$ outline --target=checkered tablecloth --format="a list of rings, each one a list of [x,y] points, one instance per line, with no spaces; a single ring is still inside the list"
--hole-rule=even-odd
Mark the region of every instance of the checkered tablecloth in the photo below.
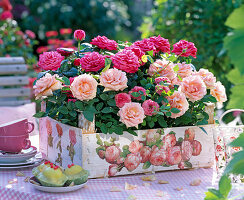
[[[194,170],[183,170],[177,171],[159,172],[155,174],[157,180],[152,182],[150,186],[143,186],[144,181],[141,180],[142,175],[123,176],[110,178],[96,179],[89,179],[86,187],[74,192],[64,193],[47,193],[36,190],[28,183],[24,181],[25,177],[16,177],[17,170],[0,170],[0,199],[3,200],[71,200],[82,199],[89,200],[132,199],[146,200],[153,199],[191,200],[204,199],[207,188],[212,186],[213,169],[196,169]],[[133,185],[137,185],[137,188],[132,190],[124,190],[125,182]],[[198,186],[190,186],[190,182],[195,179],[201,179],[202,183]],[[22,172],[27,176],[31,176],[31,169],[18,170]],[[122,190],[121,192],[110,192],[110,189],[114,186],[116,186]],[[164,180],[169,182],[169,184],[158,184],[158,180]],[[16,179],[19,181],[17,183],[9,184],[9,180]],[[157,195],[158,191],[162,191],[163,197]],[[184,188],[180,191],[176,190],[176,188],[180,188]]]

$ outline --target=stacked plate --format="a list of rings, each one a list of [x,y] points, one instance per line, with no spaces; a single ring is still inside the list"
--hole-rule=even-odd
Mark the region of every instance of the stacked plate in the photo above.
[[[12,169],[19,168],[32,167],[37,165],[41,163],[43,160],[42,154],[37,152],[37,148],[33,146],[32,145],[29,149],[23,150],[19,153],[16,154],[12,153],[8,153],[1,151],[0,152],[0,169]]]

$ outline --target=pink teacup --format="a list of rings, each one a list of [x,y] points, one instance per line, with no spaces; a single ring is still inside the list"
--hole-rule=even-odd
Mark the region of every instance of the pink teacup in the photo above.
[[[26,119],[18,119],[20,120],[13,121],[0,125],[0,136],[12,136],[27,135],[33,131],[34,129],[34,124],[32,122],[28,122],[28,120]]]
[[[17,153],[21,151],[23,149],[27,149],[31,147],[31,143],[29,139],[28,140],[28,135],[20,135],[18,136],[0,136],[0,150],[7,152]]]

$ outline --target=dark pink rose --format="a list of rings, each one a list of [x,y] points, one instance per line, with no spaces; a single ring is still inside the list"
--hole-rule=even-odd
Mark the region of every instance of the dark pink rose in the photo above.
[[[76,58],[74,61],[74,65],[76,66],[80,66],[81,64],[81,59],[80,58]]]
[[[170,148],[168,148],[168,152],[167,163],[170,165],[175,165],[180,163],[182,159],[181,154],[181,150],[180,146],[174,146]]]
[[[150,100],[145,100],[147,101],[143,102],[142,107],[144,110],[145,115],[152,116],[152,115],[156,115],[158,113],[154,111],[158,111],[159,107],[159,104],[157,102]]]
[[[39,59],[38,66],[44,70],[57,70],[61,65],[61,63],[64,58],[64,57],[60,55],[57,51],[52,51],[50,52],[45,52],[39,56]]]
[[[105,158],[107,162],[112,164],[116,163],[117,158],[120,156],[120,152],[121,152],[119,148],[116,146],[109,146],[106,150],[105,154]]]
[[[96,46],[101,49],[106,49],[111,51],[112,50],[117,50],[118,43],[117,45],[116,41],[108,39],[107,37],[103,36],[97,36],[97,37],[92,39],[92,42],[90,42],[91,44]]]
[[[197,49],[194,44],[194,43],[183,40],[180,40],[180,41],[173,45],[173,48],[172,53],[175,53],[177,55],[181,55],[179,56],[186,57],[191,56],[195,58],[196,58]]]
[[[116,106],[120,108],[121,108],[123,107],[125,103],[130,103],[131,101],[131,96],[129,94],[125,93],[118,93],[120,94],[116,94],[115,97]]]
[[[72,48],[58,48],[55,50],[63,56],[67,56],[71,55],[74,51]]]
[[[191,143],[188,141],[183,141],[181,145],[182,156],[182,160],[184,161],[188,161],[191,157],[193,152],[193,149]]]
[[[119,69],[128,73],[133,73],[137,72],[139,67],[140,67],[140,63],[137,56],[135,54],[132,50],[128,50],[124,49],[125,50],[120,51],[117,53],[112,57],[112,61],[114,65],[114,69],[115,68]]]
[[[135,86],[130,92],[129,90],[129,94],[130,94],[132,99],[141,100],[143,99],[141,97],[143,96],[140,94],[139,91],[143,92],[143,95],[146,96],[146,91],[143,87],[137,86]],[[134,92],[135,92],[139,93],[139,95],[138,97],[135,97],[131,94]]]
[[[194,140],[195,136],[195,130],[193,128],[189,128],[185,130],[184,139],[185,140],[187,140],[191,142]]]
[[[78,100],[76,99],[68,99],[68,102],[72,102],[74,103]]]
[[[178,165],[178,166],[180,169],[184,169],[185,165],[184,167],[184,162],[180,162]]]
[[[136,41],[135,43],[133,43],[134,46],[138,46],[145,54],[148,50],[149,51],[153,50],[155,53],[156,49],[153,42],[149,41],[151,40],[146,38],[140,41]]]
[[[172,147],[176,145],[176,138],[174,134],[168,134],[164,136],[162,141],[164,145],[163,146],[164,150],[165,149]]]
[[[139,165],[141,161],[141,158],[139,153],[135,154],[128,154],[124,162],[124,164],[128,171],[132,171],[136,169]]]
[[[76,138],[76,134],[74,130],[69,130],[69,136],[71,144],[75,145],[77,141]]]
[[[32,39],[35,39],[36,36],[35,33],[30,30],[26,30],[25,32],[28,37]]]
[[[141,163],[145,163],[146,162],[149,160],[151,153],[151,149],[147,146],[145,146],[140,149],[140,153],[141,159],[142,157]]]
[[[86,35],[85,32],[86,31],[80,30],[75,30],[74,34],[74,38],[78,41],[80,41],[84,40]]]
[[[170,78],[164,77],[157,77],[156,79],[155,77],[155,82],[154,80],[155,84],[160,84],[161,82],[166,83],[171,83],[169,79]]]
[[[202,149],[202,146],[200,142],[195,140],[192,142],[193,153],[192,154],[193,156],[197,156],[201,153]]]
[[[103,150],[99,150],[98,152],[98,156],[102,159],[106,158],[105,157],[105,151]]]
[[[0,20],[3,20],[12,19],[13,17],[12,13],[9,11],[3,11],[0,16]]]
[[[117,164],[113,164],[109,166],[108,175],[111,176],[115,176],[115,175],[118,171],[118,165]]]
[[[160,36],[155,37],[157,36],[150,37],[149,39],[154,45],[156,49],[156,52],[159,52],[160,51],[164,53],[170,53],[170,43],[167,41],[169,40],[162,37],[159,35]]]
[[[87,72],[96,72],[105,67],[105,60],[104,56],[103,56],[96,52],[92,52],[92,53],[87,54],[83,57],[81,59],[81,61],[80,59],[82,69],[83,69]]]
[[[140,49],[140,47],[133,45],[129,46],[131,47],[127,47],[124,49],[132,50],[133,51],[140,61],[141,61],[142,56],[146,54]]]
[[[3,41],[0,37],[0,45],[4,44],[3,43]]]
[[[153,150],[149,159],[150,163],[153,165],[157,166],[161,165],[165,162],[167,157],[167,153],[165,149],[161,148],[163,149],[159,149],[158,147],[154,147],[156,148],[153,148]]]

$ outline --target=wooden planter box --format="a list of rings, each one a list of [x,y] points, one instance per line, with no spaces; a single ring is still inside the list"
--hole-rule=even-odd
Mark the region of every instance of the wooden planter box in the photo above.
[[[90,170],[90,178],[96,178],[106,176],[122,175],[139,173],[143,173],[151,171],[156,171],[173,170],[183,168],[211,167],[214,162],[214,144],[213,133],[215,129],[215,125],[211,124],[200,127],[194,126],[144,130],[136,130],[138,136],[134,136],[126,132],[122,135],[94,133],[94,123],[88,122],[80,115],[80,128],[73,127],[59,122],[49,117],[41,118],[39,122],[40,136],[40,151],[44,153],[50,161],[64,167],[72,163],[81,165],[85,169]],[[213,106],[209,113],[213,113]]]

